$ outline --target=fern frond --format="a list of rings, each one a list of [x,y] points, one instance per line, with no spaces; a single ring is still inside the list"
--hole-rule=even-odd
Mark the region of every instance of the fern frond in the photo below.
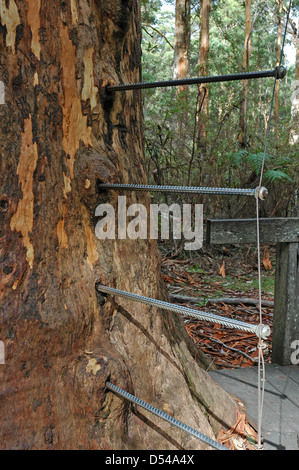
[[[266,171],[265,170],[264,176],[265,180],[269,181],[271,183],[275,181],[281,181],[286,180],[292,183],[294,183],[294,180],[285,172],[281,170],[270,169]]]

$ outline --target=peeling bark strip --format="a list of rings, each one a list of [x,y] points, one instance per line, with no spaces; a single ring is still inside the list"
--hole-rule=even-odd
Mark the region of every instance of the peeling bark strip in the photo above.
[[[91,110],[97,106],[97,100],[98,90],[94,83],[94,67],[93,63],[94,47],[91,47],[85,51],[84,58],[84,86],[82,92],[82,99],[85,101],[90,100]]]
[[[39,0],[0,0],[0,37],[1,57],[0,78],[5,84],[5,103],[0,112],[0,337],[5,345],[5,364],[0,371],[1,418],[0,423],[0,448],[5,449],[202,449],[204,445],[151,419],[152,427],[141,413],[137,416],[131,413],[126,403],[105,390],[108,379],[130,393],[146,397],[153,405],[213,438],[221,427],[234,425],[235,407],[233,400],[198,366],[209,362],[188,337],[182,320],[144,305],[137,307],[124,299],[117,304],[96,295],[95,284],[100,279],[105,283],[154,298],[166,299],[166,292],[161,279],[160,259],[156,241],[96,240],[94,210],[100,202],[114,204],[113,195],[103,196],[96,191],[99,181],[134,181],[146,184],[143,150],[141,95],[138,90],[107,97],[104,89],[107,84],[140,82],[141,49],[140,2],[136,0]],[[148,207],[150,200],[149,194],[131,195],[130,203],[139,202]]]
[[[57,236],[60,248],[67,248],[68,246],[68,240],[67,235],[65,231],[64,220],[60,220],[57,225]]]
[[[60,27],[60,31],[62,50],[61,62],[62,68],[62,80],[64,96],[63,113],[63,147],[67,155],[70,155],[70,174],[72,179],[74,177],[73,168],[74,167],[75,155],[79,147],[81,141],[86,145],[92,145],[91,136],[91,128],[87,126],[87,117],[82,115],[81,100],[77,93],[75,65],[76,63],[76,49],[69,38],[69,33],[68,28],[63,26],[61,22]],[[90,98],[89,94],[93,93],[92,100],[96,101],[94,94],[94,86],[89,91],[88,84],[92,77],[91,69],[85,75],[86,86],[83,90],[82,97],[84,99]],[[87,58],[84,63],[90,65]],[[88,91],[86,93],[86,87]]]
[[[76,0],[71,0],[71,7],[72,19],[72,23],[75,24],[77,23],[79,19],[77,7]]]
[[[27,253],[26,258],[31,268],[33,267],[34,255],[34,249],[30,237],[33,228],[34,206],[33,181],[33,177],[38,158],[37,144],[33,143],[32,124],[32,120],[31,116],[24,121],[24,131],[22,135],[22,142],[20,158],[17,171],[22,192],[22,198],[18,203],[17,211],[12,217],[10,225],[12,231],[15,230],[21,232],[23,238],[23,242]]]
[[[27,16],[28,20],[28,24],[31,30],[32,37],[31,44],[31,49],[34,54],[39,61],[40,57],[41,46],[39,37],[40,21],[40,14],[41,0],[36,0],[34,1],[29,1],[28,6],[28,12]]]
[[[9,2],[3,1],[0,2],[0,10],[1,24],[6,27],[7,32],[6,37],[6,46],[12,49],[12,53],[14,53],[14,49],[16,36],[16,28],[20,23],[20,19],[17,6],[14,0],[10,0]]]

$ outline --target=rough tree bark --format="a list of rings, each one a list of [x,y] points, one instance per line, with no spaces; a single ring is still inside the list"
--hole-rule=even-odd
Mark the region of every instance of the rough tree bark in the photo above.
[[[98,194],[97,181],[147,182],[144,169],[141,98],[139,90],[107,95],[105,84],[140,81],[140,31],[139,2],[135,0],[51,0],[0,0],[0,79],[5,83],[5,104],[0,106],[1,139],[0,240],[0,338],[5,346],[5,364],[0,366],[0,445],[2,449],[137,449],[205,448],[203,444],[144,412],[134,410],[129,404],[104,388],[107,379],[212,437],[223,425],[231,426],[235,420],[235,403],[208,375],[200,366],[206,361],[187,336],[182,319],[124,299],[96,296],[95,283],[99,280],[111,286],[156,298],[166,298],[160,275],[160,260],[155,240],[96,240],[94,210],[101,201],[116,205],[117,192]],[[141,193],[128,195],[128,204],[138,201],[148,206],[150,197]]]

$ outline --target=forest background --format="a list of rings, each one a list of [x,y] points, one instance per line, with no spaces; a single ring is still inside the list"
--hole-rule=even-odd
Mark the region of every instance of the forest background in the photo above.
[[[220,187],[256,188],[261,168],[274,79],[263,79],[174,88],[150,89],[144,92],[145,140],[148,173],[152,184],[163,184]],[[211,75],[218,75],[274,69],[279,62],[287,14],[288,3],[280,0],[220,0],[212,1],[170,0],[142,0],[143,54],[143,81],[151,81]],[[261,206],[261,217],[285,217],[298,216],[298,165],[299,127],[298,122],[299,80],[298,1],[294,0],[287,29],[283,61],[288,70],[286,78],[277,82],[270,134],[267,147],[265,172],[263,181],[269,192],[269,197]],[[203,202],[206,217],[232,218],[255,217],[255,206],[251,199],[222,196],[198,198],[192,196],[192,200]]]
[[[263,183],[270,195],[259,204],[261,217],[298,217],[299,147],[299,1],[293,1],[286,33],[285,28],[289,3],[278,0],[204,0],[200,1],[180,0],[142,0],[143,56],[143,81],[155,81],[202,76],[221,75],[274,69],[280,62],[287,68],[287,76],[274,84],[273,78],[169,88],[147,89],[143,93],[146,162],[150,184],[253,188],[258,187],[264,151],[266,155]],[[170,240],[159,244],[162,255],[162,275],[173,300],[198,298],[198,304],[193,300],[190,306],[213,309],[217,313],[248,321],[258,321],[257,309],[249,304],[234,305],[232,299],[258,299],[257,247],[240,245],[210,246],[205,243],[199,252],[185,252],[182,241]],[[185,327],[195,342],[221,367],[251,366],[257,353],[254,343],[239,337],[232,331],[212,328],[203,322],[199,324],[191,321]],[[256,204],[252,198],[221,196],[153,193],[154,202],[203,203],[204,222],[211,218],[227,219],[256,218]],[[265,304],[263,310],[265,322],[272,326],[275,283],[275,246],[262,245],[262,293]],[[271,362],[271,337],[265,358]],[[265,147],[268,121],[271,114],[270,131]],[[280,56],[285,35],[284,54]],[[270,112],[273,92],[273,107]]]

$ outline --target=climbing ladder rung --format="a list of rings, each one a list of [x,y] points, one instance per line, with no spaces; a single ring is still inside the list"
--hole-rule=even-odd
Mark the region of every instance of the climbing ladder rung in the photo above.
[[[107,86],[106,89],[109,92],[138,89],[143,89],[163,87],[178,86],[221,82],[245,80],[262,78],[273,77],[280,79],[284,77],[286,73],[286,69],[282,66],[277,66],[273,70],[250,72],[235,74],[212,76],[173,80],[163,81],[148,82],[125,84]]]
[[[256,334],[257,337],[265,339],[270,335],[270,330],[269,326],[261,324],[252,324],[240,321],[201,311],[163,301],[142,296],[106,286],[99,283],[95,286],[98,292],[114,295],[149,305],[181,314],[182,316],[191,317],[201,320],[208,321],[228,327]]]
[[[214,448],[218,450],[229,450],[229,449],[205,435],[195,430],[189,426],[174,418],[168,415],[160,410],[138,398],[115,385],[107,381],[106,385],[108,389],[118,394],[133,403],[145,409],[178,428],[182,430],[205,443]]]
[[[265,199],[268,194],[267,188],[263,187],[259,187],[254,189],[248,188],[249,189],[229,188],[205,187],[174,186],[160,185],[127,184],[109,183],[99,183],[97,186],[98,190],[114,190],[118,189],[122,190],[139,191],[161,192],[168,193],[184,193],[201,194],[224,195],[229,195],[250,196],[254,196],[258,195],[259,199]]]

